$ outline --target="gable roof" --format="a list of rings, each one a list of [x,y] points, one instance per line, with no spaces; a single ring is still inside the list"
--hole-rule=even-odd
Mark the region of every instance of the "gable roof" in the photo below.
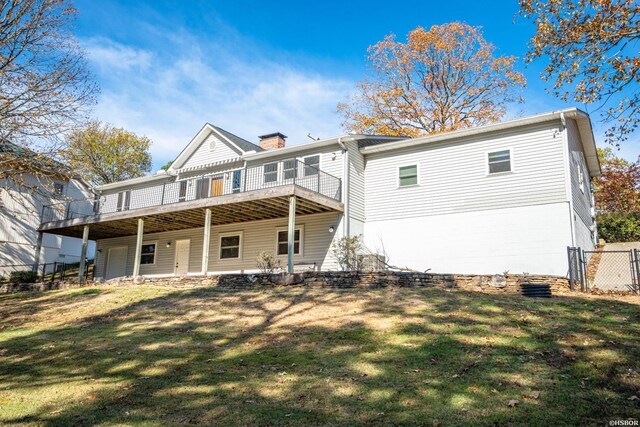
[[[209,133],[214,133],[221,139],[237,149],[242,154],[263,151],[261,147],[246,140],[221,128],[208,123],[207,122],[176,158],[168,170],[173,171],[181,168],[186,162],[196,151],[203,141],[208,137]]]

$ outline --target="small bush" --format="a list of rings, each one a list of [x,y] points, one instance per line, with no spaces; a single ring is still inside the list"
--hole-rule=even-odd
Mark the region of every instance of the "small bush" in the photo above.
[[[257,266],[259,270],[263,273],[268,274],[273,274],[274,272],[278,272],[282,270],[281,261],[271,253],[263,251],[258,254],[257,259]]]
[[[640,212],[631,212],[629,213],[616,213],[598,214],[597,219],[599,237],[608,242],[625,242],[640,241]]]
[[[10,283],[32,283],[36,282],[38,278],[38,273],[31,271],[16,271],[10,273],[9,280]]]
[[[363,250],[362,238],[359,234],[358,236],[347,236],[336,240],[332,247],[332,252],[342,271],[351,271],[359,269],[358,260],[358,256]]]

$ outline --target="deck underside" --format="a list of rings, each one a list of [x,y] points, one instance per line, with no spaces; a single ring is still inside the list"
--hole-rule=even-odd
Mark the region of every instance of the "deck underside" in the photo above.
[[[82,237],[84,225],[89,225],[89,239],[95,240],[136,234],[138,218],[144,218],[144,234],[184,229],[202,227],[205,221],[205,209],[210,208],[212,212],[211,225],[217,225],[279,218],[288,216],[289,199],[292,195],[297,197],[296,215],[304,215],[335,211],[343,212],[343,204],[333,199],[294,185],[290,185],[273,189],[221,196],[185,202],[93,216],[53,222],[42,224],[39,230],[48,233],[73,237]]]

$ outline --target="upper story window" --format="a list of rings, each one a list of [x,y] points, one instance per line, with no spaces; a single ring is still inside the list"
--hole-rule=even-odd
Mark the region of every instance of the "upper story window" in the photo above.
[[[297,160],[295,159],[289,159],[291,160],[287,160],[283,161],[283,166],[284,180],[288,180],[296,178],[297,174]]]
[[[320,155],[315,155],[313,156],[309,156],[304,158],[304,176],[311,176],[319,174],[320,162]]]
[[[277,181],[278,171],[278,165],[279,164],[275,163],[264,164],[263,168],[264,182],[267,183],[275,182]]]
[[[55,182],[57,183],[54,183],[54,194],[57,195],[63,195],[64,193],[64,184]]]
[[[408,166],[403,166],[399,167],[399,186],[404,186],[417,185],[418,181],[418,176],[417,165],[410,165]]]
[[[117,206],[117,211],[120,211],[129,210],[130,206],[131,196],[131,190],[127,190],[118,193]]]
[[[507,149],[488,153],[488,166],[489,174],[508,172],[512,172],[511,159],[511,150]]]
[[[144,243],[141,248],[140,264],[155,264],[156,249],[157,245],[156,243]]]

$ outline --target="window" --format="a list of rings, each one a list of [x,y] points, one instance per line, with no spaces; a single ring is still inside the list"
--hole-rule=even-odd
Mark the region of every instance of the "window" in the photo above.
[[[220,236],[220,259],[239,259],[241,253],[242,233],[238,232],[225,234]]]
[[[179,181],[179,188],[178,201],[181,202],[186,200],[187,188],[187,182],[188,181],[184,180],[183,181]]]
[[[64,184],[60,183],[54,183],[54,194],[57,195],[63,195],[64,193]]]
[[[235,170],[237,171],[233,171],[232,180],[232,193],[236,193],[240,192],[241,186],[242,175],[242,171],[240,170]]]
[[[141,248],[141,252],[140,263],[141,265],[146,264],[155,264],[156,247],[156,243],[144,243]]]
[[[488,160],[489,174],[507,172],[511,171],[511,150],[503,150],[500,151],[488,153]]]
[[[288,255],[288,229],[277,230],[277,255]],[[297,255],[301,253],[301,248],[302,228],[296,228],[294,234],[294,254]]]
[[[206,198],[209,197],[209,188],[210,178],[208,177],[204,177],[206,178],[201,178],[196,181],[196,199]]]
[[[269,163],[271,164],[266,164],[263,166],[264,182],[267,183],[275,182],[277,181],[278,169],[278,164],[276,163]]]
[[[296,178],[297,174],[297,160],[293,159],[289,160],[287,160],[283,161],[283,165],[284,177],[285,180],[290,180]]]
[[[319,174],[320,162],[320,155],[313,155],[315,156],[304,157],[304,176],[311,176]]]
[[[399,167],[399,186],[417,185],[418,182],[417,165],[411,165],[409,166],[405,166]]]
[[[120,192],[118,193],[117,204],[117,211],[122,211],[129,210],[130,206],[131,194],[131,190],[125,190],[127,191]]]

